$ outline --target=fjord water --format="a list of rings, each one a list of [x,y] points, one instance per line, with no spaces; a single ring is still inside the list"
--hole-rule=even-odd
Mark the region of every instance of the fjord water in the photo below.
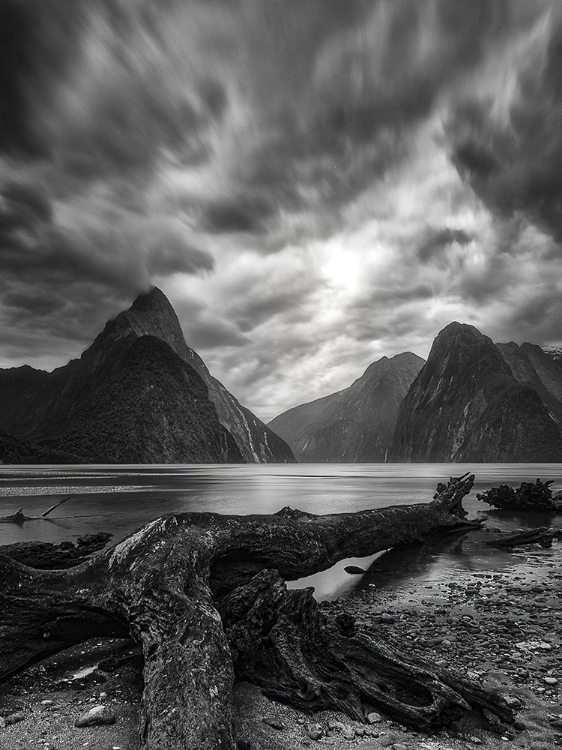
[[[176,511],[210,511],[228,514],[274,513],[286,505],[317,514],[349,512],[392,505],[431,501],[437,482],[472,471],[476,477],[474,489],[463,503],[471,518],[486,518],[486,526],[507,531],[562,523],[561,517],[540,513],[518,514],[494,510],[476,499],[477,492],[502,483],[518,486],[521,481],[554,480],[553,489],[562,488],[562,464],[261,464],[220,465],[49,466],[0,467],[0,515],[8,515],[23,505],[26,515],[39,514],[67,493],[74,496],[45,520],[29,521],[20,526],[12,523],[0,523],[0,544],[34,540],[58,542],[100,531],[112,532],[116,542],[148,521],[165,513]],[[364,576],[350,576],[342,570],[350,561],[343,561],[330,570],[312,578],[319,597],[328,597],[366,586],[396,586],[453,578],[463,569],[492,571],[539,562],[550,551],[537,547],[509,552],[485,546],[485,534],[479,532],[460,537],[451,537],[429,549],[412,548],[381,553],[367,559],[351,561],[371,570]]]

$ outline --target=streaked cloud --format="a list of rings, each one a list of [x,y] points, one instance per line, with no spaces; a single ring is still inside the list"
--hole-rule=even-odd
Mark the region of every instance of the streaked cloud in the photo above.
[[[166,290],[177,310],[189,343],[201,352],[213,373],[261,416],[270,417],[295,404],[347,386],[372,360],[410,349],[425,357],[435,333],[453,319],[471,322],[495,338],[550,342],[560,340],[560,160],[562,156],[561,10],[556,0],[345,0],[157,0],[51,0],[0,0],[0,23],[10,41],[0,48],[0,315],[3,366],[28,362],[49,368],[79,354],[103,323],[153,282]]]

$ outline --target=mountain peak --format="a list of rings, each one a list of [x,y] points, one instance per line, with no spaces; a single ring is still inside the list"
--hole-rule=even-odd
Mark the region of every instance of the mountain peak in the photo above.
[[[359,380],[354,382],[362,382],[367,378],[380,375],[387,372],[395,372],[409,366],[417,366],[418,371],[426,361],[411,352],[405,352],[390,357],[384,356],[369,365]]]
[[[484,338],[488,338],[483,334],[473,325],[453,321],[443,328],[439,333],[436,340],[449,339],[460,335],[469,338],[479,339]]]
[[[409,351],[395,355],[390,360],[394,365],[402,364],[407,362],[412,363],[421,363],[420,368],[425,362],[425,360],[414,353]]]
[[[454,322],[445,327],[436,337],[427,361],[401,404],[391,454],[392,460],[422,462],[444,461],[449,462],[477,461],[490,462],[559,461],[562,454],[562,436],[555,421],[535,389],[519,381],[508,361],[512,349],[519,350],[515,344],[496,346],[490,338],[471,325]],[[532,369],[528,362],[526,371]]]
[[[384,356],[369,365],[361,377],[347,388],[314,401],[299,405],[278,416],[270,423],[273,429],[287,441],[295,453],[297,460],[308,461],[362,462],[385,461],[392,440],[399,404],[424,363],[422,359],[411,353],[405,353],[391,358]]]
[[[139,294],[132,304],[130,309],[139,312],[145,312],[157,310],[164,308],[170,308],[171,304],[165,294],[157,287],[153,286],[149,291]]]

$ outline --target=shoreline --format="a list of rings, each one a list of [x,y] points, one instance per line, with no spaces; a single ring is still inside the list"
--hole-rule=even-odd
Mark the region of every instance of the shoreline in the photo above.
[[[550,549],[528,548],[512,552],[516,571],[459,571],[455,581],[435,581],[393,587],[366,588],[336,600],[325,601],[322,606],[331,611],[344,609],[354,615],[360,629],[385,634],[388,644],[445,667],[452,667],[523,704],[517,715],[518,729],[498,734],[484,724],[458,725],[433,736],[412,732],[384,719],[371,725],[361,725],[329,710],[312,716],[268,700],[254,687],[243,683],[236,688],[238,738],[252,750],[282,750],[303,747],[332,747],[341,750],[373,750],[394,746],[396,750],[456,750],[481,744],[494,750],[509,744],[528,750],[547,750],[562,745],[562,710],[561,706],[562,656],[559,627],[562,620],[562,543],[556,540]],[[40,747],[44,750],[75,750],[80,746],[96,750],[137,750],[138,703],[141,689],[140,670],[133,664],[125,664],[114,672],[91,671],[79,679],[69,681],[69,677],[123,651],[124,642],[94,640],[54,656],[0,686],[0,716],[6,717],[8,709],[20,715],[20,721],[0,729],[0,750]],[[107,705],[116,715],[115,725],[74,728],[74,722],[85,709],[100,704]],[[311,739],[309,726],[320,723],[322,738]],[[528,567],[520,565],[523,557]]]

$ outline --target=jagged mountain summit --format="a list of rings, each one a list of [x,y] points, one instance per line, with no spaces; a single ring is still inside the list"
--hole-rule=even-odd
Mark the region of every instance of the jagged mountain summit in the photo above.
[[[187,346],[176,314],[166,296],[154,287],[150,292],[140,295],[129,309],[110,321],[80,358],[50,373],[35,370],[27,366],[0,371],[0,429],[47,450],[73,454],[88,462],[154,463],[295,461],[293,455],[285,443],[233,397],[219,381],[212,377],[202,359]]]
[[[385,357],[371,364],[362,376],[346,389],[308,403],[297,406],[278,416],[268,424],[271,428],[287,441],[299,462],[384,462],[392,442],[399,406],[414,379],[424,364],[424,360],[416,355],[408,352],[389,358]]]
[[[99,338],[105,344],[105,338],[117,339],[131,331],[137,336],[152,335],[166,342],[179,357],[196,370],[207,386],[210,398],[216,408],[220,422],[226,427],[233,436],[246,462],[292,462],[295,458],[286,443],[234,397],[217,379],[212,376],[200,356],[186,344],[178,318],[172,306],[162,291],[155,287],[146,294],[139,295],[129,310],[122,313],[113,321],[108,322],[104,331],[90,348],[95,351]]]
[[[562,370],[549,356],[533,345],[495,344],[473,326],[454,322],[443,329],[435,339],[427,361],[412,384],[400,407],[391,454],[392,461],[432,462],[562,462],[561,404],[556,395],[562,387]]]

